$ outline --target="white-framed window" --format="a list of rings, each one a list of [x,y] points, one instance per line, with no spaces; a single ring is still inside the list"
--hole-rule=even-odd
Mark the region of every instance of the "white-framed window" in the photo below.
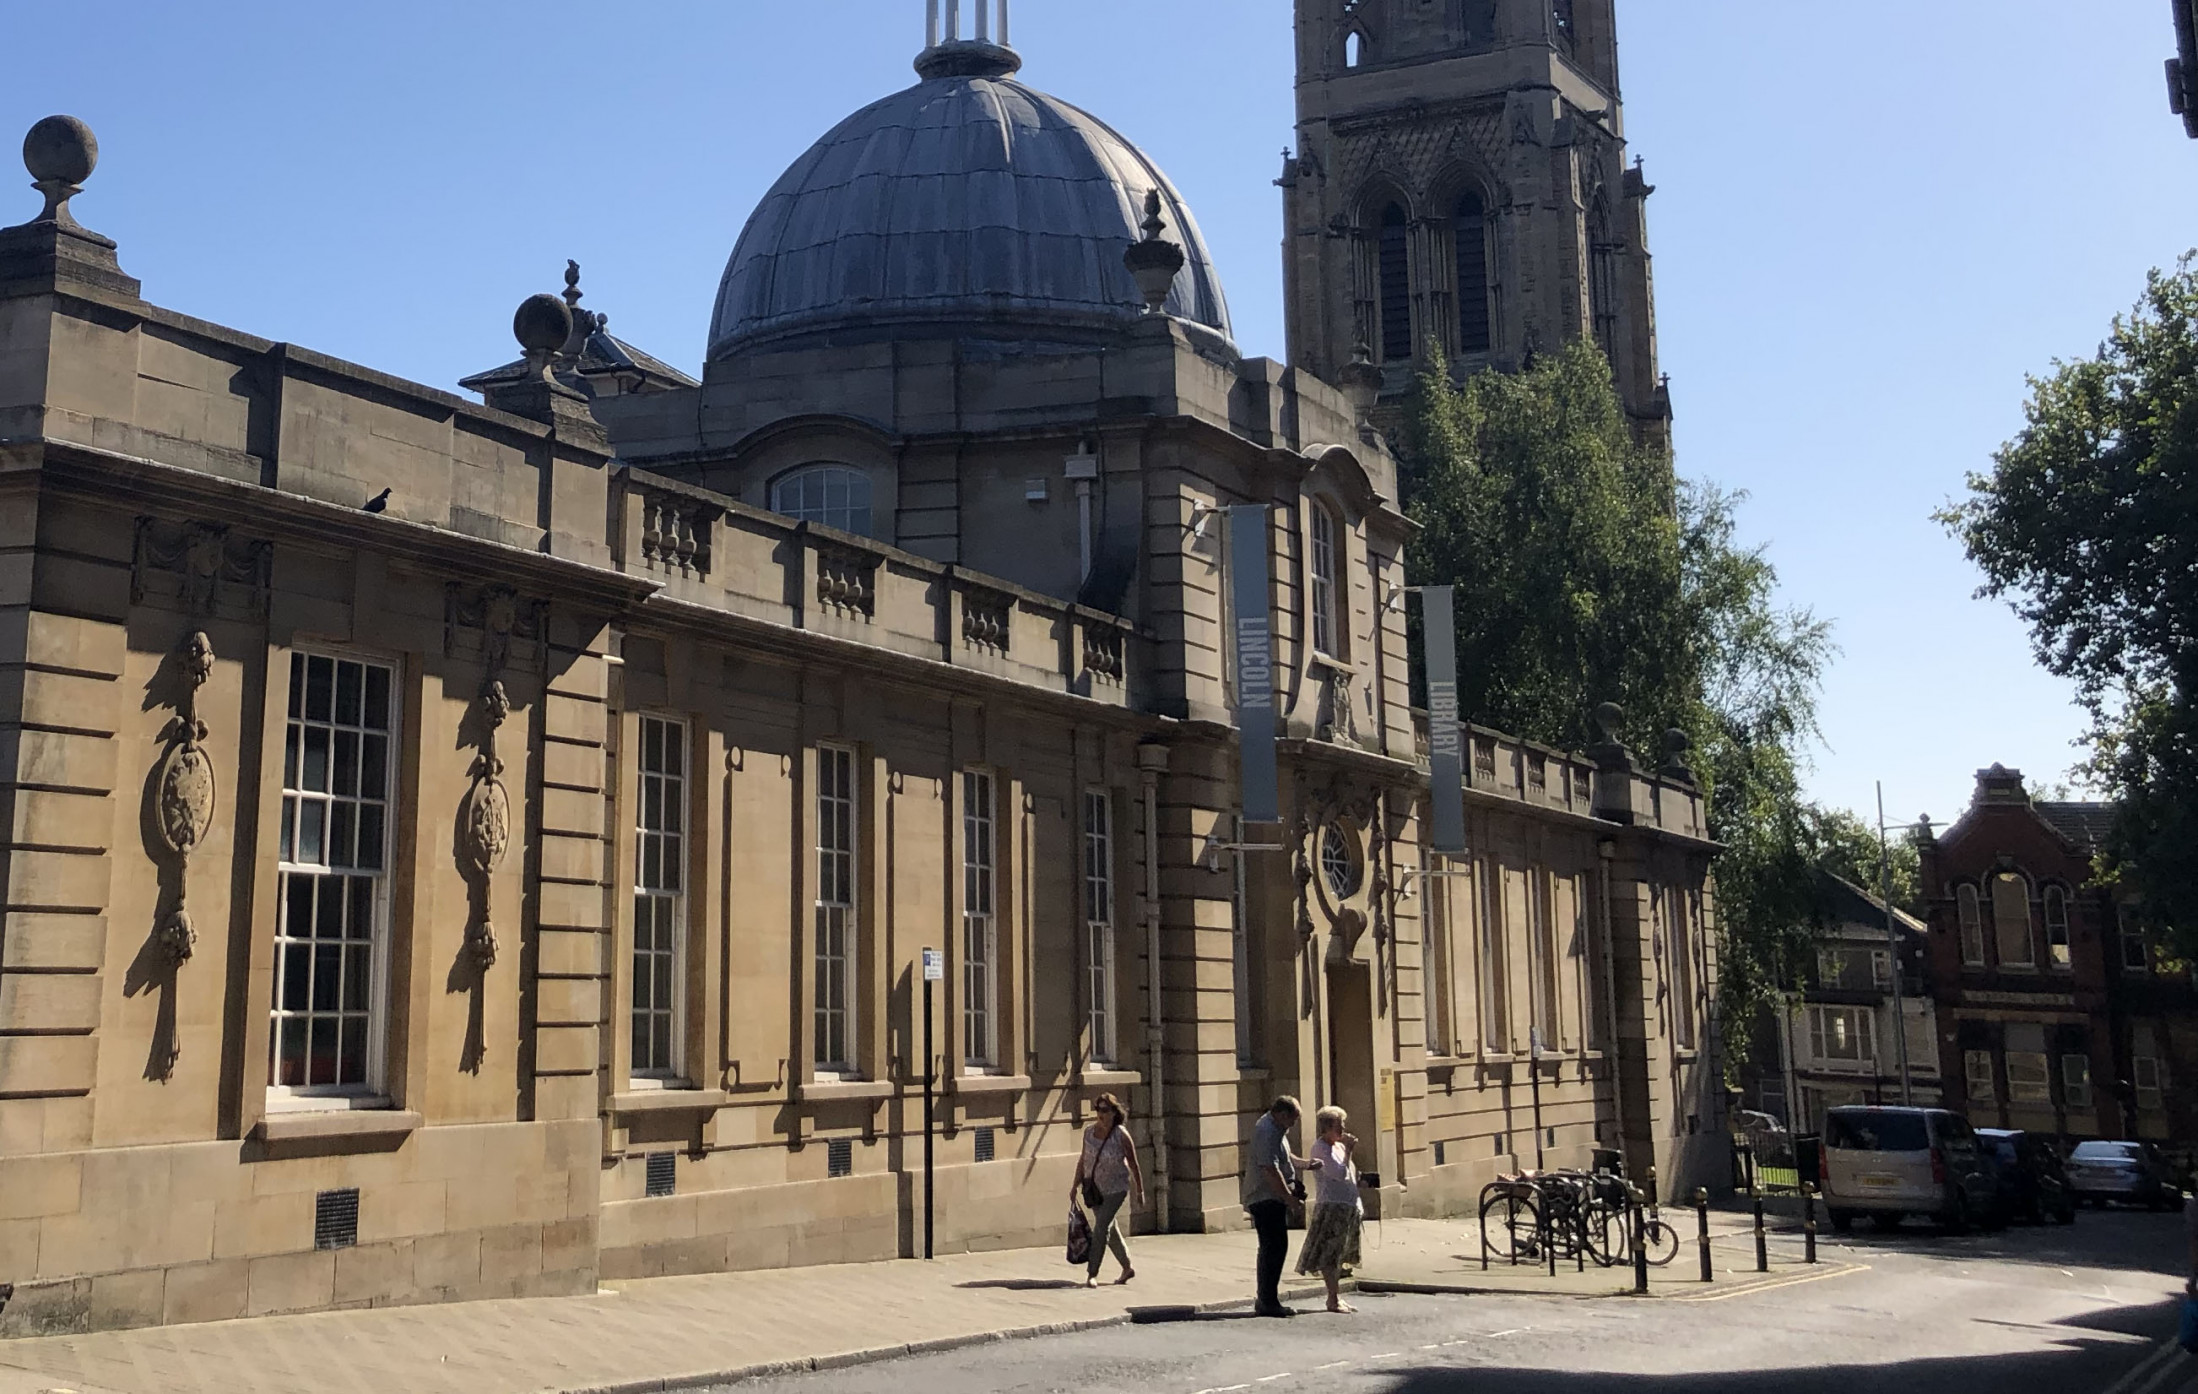
[[[1313,648],[1317,653],[1341,658],[1340,638],[1343,628],[1339,611],[1339,559],[1341,551],[1340,530],[1335,513],[1325,505],[1315,504],[1309,509],[1311,528],[1308,602]]]
[[[2058,971],[2068,971],[2072,966],[2067,894],[2064,888],[2056,885],[2046,887],[2043,894],[2043,905],[2049,966]]]
[[[631,992],[631,1076],[641,1080],[669,1080],[681,1077],[684,1016],[684,973],[687,933],[686,894],[688,734],[684,721],[643,715],[638,721],[638,769]]]
[[[2007,1096],[2009,1104],[2043,1106],[2051,1104],[2049,1058],[2045,1052],[2010,1050],[2005,1055],[2008,1084]]]
[[[1559,1047],[1558,958],[1554,909],[1554,888],[1547,870],[1537,867],[1529,873],[1529,948],[1533,987],[1532,1026],[1543,1049],[1552,1052]]]
[[[2119,967],[2126,972],[2144,972],[2148,965],[2144,933],[2136,919],[2117,905],[2116,910]]]
[[[1696,1007],[1695,942],[1692,897],[1680,887],[1667,889],[1664,898],[1668,913],[1668,950],[1672,975],[1674,1035],[1678,1047],[1690,1049],[1696,1046]]]
[[[815,910],[813,1066],[821,1074],[848,1074],[856,1071],[857,998],[855,984],[859,952],[858,829],[859,800],[856,751],[843,746],[820,745],[816,751],[816,806],[817,886]]]
[[[1972,1105],[1993,1103],[1996,1098],[1995,1074],[1992,1053],[1988,1050],[1971,1049],[1963,1052],[1965,1077],[1968,1102]]]
[[[1111,1063],[1118,1058],[1116,1015],[1116,972],[1113,798],[1107,790],[1086,790],[1084,838],[1084,890],[1088,1046],[1092,1060]]]
[[[1990,885],[1994,937],[1999,966],[2004,969],[2027,969],[2035,967],[2035,948],[2031,929],[2029,883],[2019,874],[2011,871],[1993,874]]]
[[[1957,909],[1962,960],[1965,967],[1982,967],[1986,963],[1979,890],[1974,884],[1963,884],[1957,888]]]
[[[2092,1103],[2090,1064],[2088,1056],[2080,1053],[2064,1053],[2060,1059],[2065,1106],[2072,1109],[2089,1108]]]
[[[395,669],[377,662],[323,653],[295,652],[291,658],[285,743],[268,1076],[270,1094],[285,1096],[371,1096],[379,1092],[385,1045],[389,862],[394,840],[390,807],[396,732]]]
[[[2159,1058],[2147,1055],[2135,1055],[2132,1060],[2132,1080],[2137,1108],[2148,1110],[2156,1110],[2162,1107],[2166,1084],[2164,1064]]]
[[[1495,858],[1483,856],[1475,862],[1479,941],[1482,1037],[1485,1050],[1499,1054],[1511,1052],[1508,990],[1509,982],[1503,878]]]
[[[1835,1065],[1872,1065],[1876,1060],[1873,1024],[1867,1009],[1858,1007],[1812,1005],[1808,1008],[1811,1055],[1816,1062]]]
[[[1890,950],[1872,950],[1870,954],[1871,978],[1873,986],[1881,990],[1888,990],[1893,986],[1892,973],[1892,958]]]
[[[1817,980],[1820,987],[1837,988],[1841,986],[1845,967],[1843,951],[1832,947],[1819,947],[1817,951]]]
[[[997,1036],[998,978],[996,905],[997,873],[994,780],[988,772],[968,770],[963,773],[963,862],[964,892],[962,953],[963,1021],[963,1063],[966,1069],[991,1069],[1000,1062]]]
[[[785,516],[864,536],[872,535],[872,484],[867,474],[841,465],[820,464],[801,467],[773,481],[770,490],[770,509]]]
[[[1427,1000],[1427,1051],[1433,1056],[1448,1056],[1457,1049],[1454,1018],[1453,931],[1452,921],[1456,881],[1438,876],[1422,878],[1428,889],[1428,912],[1423,922],[1428,973]]]

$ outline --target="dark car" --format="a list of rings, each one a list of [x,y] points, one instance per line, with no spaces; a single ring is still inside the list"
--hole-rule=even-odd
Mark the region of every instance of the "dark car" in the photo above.
[[[1995,1177],[1995,1204],[2002,1221],[2020,1218],[2037,1223],[2071,1224],[2075,1217],[2075,1196],[2054,1146],[2037,1135],[2017,1130],[1979,1129],[1974,1131],[1981,1148],[1992,1163]]]
[[[2070,1153],[2066,1170],[2077,1199],[2103,1206],[2116,1201],[2158,1210],[2172,1208],[2181,1202],[2181,1185],[2175,1169],[2153,1145],[2147,1142],[2092,1140],[2079,1143]]]

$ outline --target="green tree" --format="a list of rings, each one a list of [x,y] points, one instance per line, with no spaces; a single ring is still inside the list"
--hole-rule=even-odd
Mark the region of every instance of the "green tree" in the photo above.
[[[2024,430],[1995,454],[1993,471],[1969,477],[1970,497],[1940,514],[1986,575],[1982,595],[2005,598],[2028,624],[2042,665],[2073,681],[2093,718],[2091,769],[2120,805],[2100,871],[2134,899],[2140,920],[2187,959],[2198,953],[2198,721],[2191,705],[2198,683],[2198,276],[2188,255],[2172,273],[2155,270],[2138,305],[2115,321],[2096,355],[2031,379]]]
[[[1589,740],[1588,713],[1611,699],[1626,709],[1628,743],[1654,755],[1669,729],[1685,733],[1710,808],[1710,835],[1725,845],[1715,867],[1722,936],[1720,974],[1727,1019],[1747,1019],[1783,979],[1818,916],[1812,836],[1815,814],[1800,796],[1799,777],[1806,746],[1815,737],[1815,698],[1831,648],[1828,627],[1810,613],[1777,604],[1775,570],[1761,549],[1744,549],[1735,540],[1734,512],[1745,496],[1676,479],[1669,456],[1634,439],[1601,352],[1582,342],[1517,374],[1481,373],[1457,385],[1437,358],[1419,384],[1406,443],[1410,512],[1424,530],[1411,555],[1415,582],[1458,587],[1460,710],[1474,720],[1543,742],[1575,748]]]
[[[1828,871],[1875,896],[1880,894],[1885,867],[1877,828],[1851,811],[1816,809],[1811,836],[1816,862]],[[1895,907],[1920,919],[1923,909],[1920,887],[1920,857],[1912,835],[1904,829],[1889,834],[1883,848],[1889,854],[1892,902]]]

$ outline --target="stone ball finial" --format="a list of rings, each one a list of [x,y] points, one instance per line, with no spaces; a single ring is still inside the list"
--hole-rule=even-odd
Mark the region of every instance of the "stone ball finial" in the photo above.
[[[35,181],[82,185],[97,166],[98,143],[91,129],[81,119],[65,115],[54,115],[40,120],[31,127],[25,138],[22,152],[25,166]]]
[[[33,124],[23,142],[23,160],[36,188],[46,196],[46,207],[36,221],[75,226],[66,205],[97,166],[98,142],[89,127],[80,118],[54,114]]]
[[[574,322],[572,309],[558,296],[539,292],[525,299],[514,314],[513,333],[531,360],[538,355],[545,357],[562,349],[571,336]]]
[[[1625,714],[1623,709],[1618,703],[1605,701],[1594,709],[1592,718],[1603,742],[1609,744],[1619,744]]]

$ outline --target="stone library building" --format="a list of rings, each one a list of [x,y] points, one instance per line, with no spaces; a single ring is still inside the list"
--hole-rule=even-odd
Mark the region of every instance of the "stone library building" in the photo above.
[[[1005,0],[934,3],[915,78],[825,133],[766,193],[730,254],[695,377],[609,334],[570,267],[516,313],[517,358],[445,390],[168,310],[125,268],[157,228],[100,230],[93,133],[67,116],[31,128],[17,224],[0,232],[0,1313],[0,1337],[394,1303],[584,1292],[619,1279],[1054,1243],[1092,1099],[1119,1095],[1147,1156],[1139,1232],[1235,1228],[1249,1126],[1276,1094],[1349,1109],[1375,1215],[1467,1215],[1496,1174],[1615,1151],[1670,1192],[1727,1176],[1706,811],[1682,754],[1549,750],[1471,725],[1461,731],[1466,852],[1432,851],[1427,716],[1413,707],[1404,564],[1414,533],[1384,423],[1432,342],[1464,373],[1595,335],[1641,432],[1664,433],[1640,172],[1626,165],[1611,0],[1296,0],[1298,140],[1283,173],[1289,363],[1239,352],[1217,268],[1184,196],[1123,133],[1023,81]],[[1266,573],[1280,821],[1246,821],[1230,585],[1244,567]],[[1231,543],[1230,508],[1265,507],[1264,557]]]

